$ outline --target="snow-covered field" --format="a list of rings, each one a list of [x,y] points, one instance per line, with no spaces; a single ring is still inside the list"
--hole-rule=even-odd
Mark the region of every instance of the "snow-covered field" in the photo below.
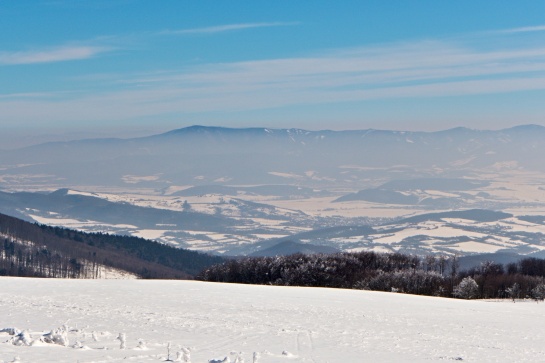
[[[66,192],[68,196],[94,197],[118,203],[155,209],[157,214],[166,211],[191,211],[228,220],[226,227],[217,228],[217,224],[205,223],[184,227],[169,218],[164,224],[162,218],[151,224],[135,218],[115,222],[99,214],[79,213],[87,209],[83,203],[70,210],[60,207],[48,210],[48,204],[21,208],[16,211],[39,223],[76,229],[86,232],[99,232],[142,237],[174,246],[211,253],[234,255],[247,255],[255,252],[263,244],[275,243],[272,239],[293,235],[293,239],[314,244],[330,246],[344,251],[360,251],[364,250],[426,254],[468,254],[502,252],[525,254],[544,251],[545,219],[545,173],[508,168],[499,170],[493,169],[479,170],[468,180],[483,181],[482,185],[469,190],[417,189],[413,186],[402,183],[389,191],[416,197],[420,202],[406,205],[354,200],[335,202],[338,197],[363,189],[381,186],[387,179],[366,179],[365,183],[349,188],[332,181],[324,194],[285,195],[252,193],[240,190],[235,195],[225,194],[192,192],[187,195],[176,194],[192,185],[171,185],[165,189],[139,187],[139,183],[127,187],[85,186],[70,187]],[[398,222],[401,218],[430,213],[465,209],[485,209],[512,213],[514,217],[490,222],[455,218],[409,223]],[[338,236],[320,232],[300,237],[299,233],[336,227],[371,225],[378,232],[355,235],[349,231]],[[55,191],[60,185],[50,185],[41,190]],[[30,189],[12,185],[10,191]],[[528,219],[527,216],[544,216],[544,220]],[[351,165],[341,169],[359,170],[358,166]],[[424,200],[443,200],[442,202],[426,204]]]
[[[484,301],[470,301],[353,290],[216,284],[190,281],[98,280],[71,280],[0,278],[0,329],[15,328],[29,331],[31,346],[16,346],[9,342],[14,337],[5,332],[0,334],[0,362],[10,362],[19,357],[20,362],[78,362],[82,363],[131,362],[161,362],[167,359],[167,344],[170,343],[172,361],[183,348],[189,349],[192,363],[207,362],[212,359],[228,357],[233,363],[239,355],[246,363],[254,361],[254,352],[258,353],[257,361],[261,363],[304,362],[416,362],[461,360],[469,362],[532,362],[545,361],[545,304],[532,302]],[[46,343],[38,341],[43,334],[60,327],[67,330],[68,346]],[[125,334],[125,349],[120,349],[119,333]]]

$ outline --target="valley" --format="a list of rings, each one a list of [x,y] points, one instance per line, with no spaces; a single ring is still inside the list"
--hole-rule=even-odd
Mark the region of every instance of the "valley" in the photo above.
[[[383,252],[466,255],[497,252],[538,256],[544,248],[543,240],[545,216],[545,171],[536,160],[545,143],[535,135],[545,134],[545,127],[524,126],[498,131],[480,131],[460,128],[433,133],[404,132],[367,130],[342,132],[269,129],[227,129],[195,126],[139,139],[100,139],[44,144],[0,153],[0,212],[38,223],[87,231],[136,236],[183,248],[223,255],[251,255],[285,241],[349,251],[369,250]],[[506,214],[484,221],[478,213],[468,218],[446,216],[435,219],[434,213],[470,210],[501,211]]]

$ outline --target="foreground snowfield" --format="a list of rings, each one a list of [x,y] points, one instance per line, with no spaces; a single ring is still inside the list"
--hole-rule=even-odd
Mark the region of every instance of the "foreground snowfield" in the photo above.
[[[13,328],[30,331],[33,339],[64,324],[70,328],[68,346],[40,343],[29,346],[16,346],[7,342],[12,336],[0,332],[0,362],[11,362],[18,356],[21,362],[69,362],[73,363],[132,362],[161,362],[167,359],[167,343],[171,342],[171,359],[183,347],[190,347],[192,363],[207,362],[211,359],[227,357],[234,362],[239,352],[246,363],[253,361],[253,352],[259,352],[259,363],[280,362],[416,362],[461,360],[471,362],[531,362],[545,361],[545,304],[532,302],[468,301],[365,291],[204,283],[191,281],[109,280],[72,280],[0,278],[0,329]],[[126,333],[126,349],[120,350],[119,333]],[[146,348],[137,348],[139,339],[144,339]],[[85,348],[72,348],[78,340]]]

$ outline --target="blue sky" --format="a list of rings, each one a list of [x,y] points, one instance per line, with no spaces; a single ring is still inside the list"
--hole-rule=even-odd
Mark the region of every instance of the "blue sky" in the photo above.
[[[530,123],[545,124],[545,1],[468,1],[382,1],[286,1],[84,0],[0,1],[0,123],[4,131],[0,137],[14,139],[15,135],[97,135],[126,136],[164,131],[195,124],[235,127],[258,126],[315,129],[387,129],[432,131],[461,126],[483,129],[495,129]]]

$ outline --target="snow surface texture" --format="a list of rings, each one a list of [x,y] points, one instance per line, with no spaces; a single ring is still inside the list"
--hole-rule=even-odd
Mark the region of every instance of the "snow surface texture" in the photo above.
[[[0,278],[0,362],[73,362],[88,363],[125,362],[160,362],[165,360],[199,363],[214,361],[274,363],[291,362],[412,362],[445,361],[486,362],[530,362],[545,361],[545,313],[545,304],[532,302],[488,301],[471,301],[354,290],[216,284],[191,281],[97,280],[75,280]],[[43,335],[64,333],[62,344],[44,342]],[[16,333],[24,332],[25,344],[15,345]]]

